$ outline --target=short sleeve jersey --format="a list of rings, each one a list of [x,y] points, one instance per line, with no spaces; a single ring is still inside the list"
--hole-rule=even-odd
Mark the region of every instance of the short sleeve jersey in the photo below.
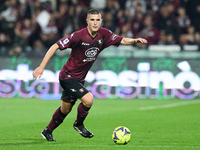
[[[80,81],[83,81],[92,65],[101,51],[110,45],[119,46],[120,43],[122,39],[122,37],[115,34],[109,30],[104,28],[100,27],[96,36],[92,37],[89,33],[87,28],[82,29],[73,33],[69,36],[57,41],[57,43],[59,46],[60,50],[63,50],[67,48],[71,48],[72,50],[68,60],[64,65],[60,72],[59,77],[60,80],[65,79],[74,78]]]

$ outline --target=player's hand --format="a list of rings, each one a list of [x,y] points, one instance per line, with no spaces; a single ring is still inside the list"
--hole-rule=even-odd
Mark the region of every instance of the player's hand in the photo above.
[[[146,45],[147,41],[148,40],[141,38],[137,38],[136,40],[135,38],[135,43],[145,43]]]
[[[37,67],[33,72],[33,79],[34,77],[36,81],[37,78],[40,78],[42,76],[44,69],[40,67]]]

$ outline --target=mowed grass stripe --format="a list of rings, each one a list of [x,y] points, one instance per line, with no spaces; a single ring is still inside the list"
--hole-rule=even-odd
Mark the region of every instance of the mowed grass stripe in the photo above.
[[[188,101],[180,102],[170,104],[160,105],[153,106],[143,107],[139,108],[139,110],[142,110],[140,111],[145,110],[150,110],[157,109],[168,108],[180,106],[188,105],[195,104],[199,104],[200,102],[200,100],[192,100]]]

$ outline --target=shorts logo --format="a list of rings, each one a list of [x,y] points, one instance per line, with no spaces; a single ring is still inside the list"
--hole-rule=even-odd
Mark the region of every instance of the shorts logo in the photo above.
[[[89,48],[89,49],[85,51],[85,55],[88,57],[95,57],[97,53],[97,51],[100,49],[96,47],[91,47],[93,48]]]
[[[73,92],[76,92],[76,90],[74,89],[69,89]]]
[[[84,89],[82,88],[78,90],[83,93],[84,91]]]

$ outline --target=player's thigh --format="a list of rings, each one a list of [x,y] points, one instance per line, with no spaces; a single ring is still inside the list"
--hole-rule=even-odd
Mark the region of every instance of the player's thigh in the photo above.
[[[88,91],[84,86],[82,83],[77,80],[73,78],[72,79],[68,79],[60,80],[60,84],[63,89],[64,89],[65,93],[67,93],[75,98],[81,99],[79,98],[81,98],[88,93]]]
[[[77,98],[73,96],[68,92],[64,90],[62,92],[61,99],[63,102],[72,104],[72,106],[76,103],[77,99]]]

